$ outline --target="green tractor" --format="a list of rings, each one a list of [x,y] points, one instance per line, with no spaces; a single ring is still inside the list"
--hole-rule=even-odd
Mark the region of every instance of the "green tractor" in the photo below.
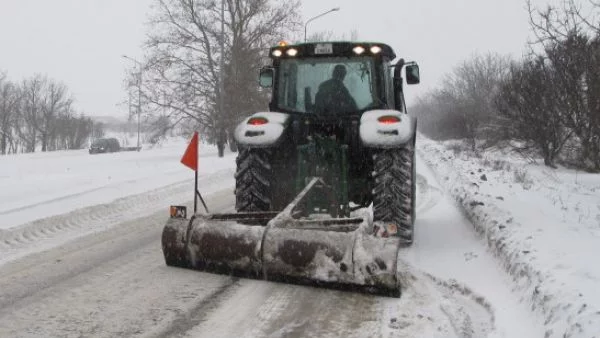
[[[281,44],[270,49],[271,65],[260,70],[260,86],[273,89],[268,112],[256,112],[238,125],[234,135],[239,147],[235,180],[236,214],[195,214],[191,218],[171,217],[164,228],[162,242],[165,259],[168,265],[280,281],[331,286],[399,296],[400,288],[397,264],[399,247],[413,243],[415,215],[415,151],[416,119],[407,115],[403,91],[402,68],[408,84],[419,84],[419,68],[415,62],[406,63],[402,58],[394,64],[395,54],[388,45],[380,43],[328,42],[291,45]]]

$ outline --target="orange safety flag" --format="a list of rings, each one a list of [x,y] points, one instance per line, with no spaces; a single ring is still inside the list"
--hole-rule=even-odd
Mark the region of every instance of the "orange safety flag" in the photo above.
[[[197,172],[198,166],[198,132],[194,132],[193,136],[182,158],[181,159],[181,163],[193,170]]]

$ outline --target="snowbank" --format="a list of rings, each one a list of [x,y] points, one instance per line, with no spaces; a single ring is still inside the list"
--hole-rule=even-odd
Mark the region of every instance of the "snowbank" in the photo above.
[[[596,337],[600,335],[600,264],[593,263],[600,252],[600,175],[585,174],[564,169],[554,170],[512,156],[507,152],[498,151],[485,153],[480,157],[468,156],[456,142],[439,143],[420,137],[417,142],[419,155],[438,174],[438,180],[461,206],[477,231],[486,241],[491,252],[498,257],[515,283],[515,289],[534,312],[543,316],[547,337]]]

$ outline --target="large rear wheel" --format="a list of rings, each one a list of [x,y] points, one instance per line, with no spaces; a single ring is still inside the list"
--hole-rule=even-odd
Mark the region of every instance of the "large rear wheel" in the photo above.
[[[241,148],[236,159],[237,167],[235,176],[236,182],[236,188],[235,192],[236,198],[236,210],[239,212],[251,212],[270,211],[271,209],[274,185],[272,181],[274,176],[272,170],[272,150],[267,148]]]
[[[412,244],[414,236],[415,208],[415,191],[416,183],[415,158],[414,145],[411,143],[404,148],[394,149],[385,149],[377,150],[374,155],[374,164],[373,177],[374,181],[373,196],[373,212],[374,222],[380,222],[388,231],[391,224],[397,227],[397,235],[407,244]]]

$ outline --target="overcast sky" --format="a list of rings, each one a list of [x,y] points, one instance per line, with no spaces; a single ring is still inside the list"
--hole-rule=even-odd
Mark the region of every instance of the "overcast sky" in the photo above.
[[[127,107],[117,105],[126,97],[123,82],[124,70],[132,64],[120,56],[124,54],[137,58],[142,56],[141,46],[147,30],[145,23],[153,0],[0,0],[0,71],[6,72],[11,80],[19,81],[36,73],[41,73],[66,84],[75,95],[77,108],[89,115],[104,115],[125,116]],[[307,19],[335,7],[342,9],[312,21],[308,26],[309,33],[317,31],[332,31],[336,37],[357,30],[359,40],[381,41],[391,45],[399,57],[420,62],[422,83],[408,88],[408,100],[436,86],[445,73],[451,71],[453,66],[475,53],[493,51],[518,57],[524,53],[527,39],[530,35],[524,0],[302,0],[302,15]],[[542,5],[548,1],[536,0],[535,4]]]

